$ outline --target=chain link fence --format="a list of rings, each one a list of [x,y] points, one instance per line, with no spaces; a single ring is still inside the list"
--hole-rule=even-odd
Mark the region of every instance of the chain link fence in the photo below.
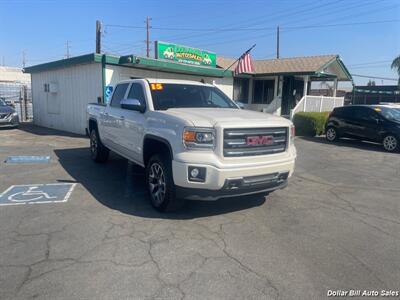
[[[4,101],[15,109],[19,116],[20,121],[25,122],[29,122],[33,120],[32,99],[31,87],[30,84],[18,82],[0,82],[0,99],[4,100]]]

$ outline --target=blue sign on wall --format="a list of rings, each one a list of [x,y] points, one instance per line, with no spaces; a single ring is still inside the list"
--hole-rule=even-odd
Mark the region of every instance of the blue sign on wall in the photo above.
[[[105,103],[109,104],[108,103],[110,102],[112,93],[113,91],[113,86],[109,85],[105,87]]]

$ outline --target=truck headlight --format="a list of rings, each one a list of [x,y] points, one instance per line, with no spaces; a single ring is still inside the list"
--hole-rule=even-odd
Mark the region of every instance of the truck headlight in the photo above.
[[[14,117],[18,116],[18,113],[17,112],[13,112],[12,115],[12,117]]]
[[[183,141],[184,145],[188,148],[210,149],[214,148],[215,142],[215,133],[214,129],[210,128],[185,128],[183,132]]]

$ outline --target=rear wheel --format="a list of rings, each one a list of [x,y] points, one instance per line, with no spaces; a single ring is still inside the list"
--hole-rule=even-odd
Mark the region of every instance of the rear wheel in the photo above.
[[[338,138],[338,133],[336,128],[332,127],[328,127],[326,131],[326,138],[329,142],[333,142],[337,140]]]
[[[179,209],[183,204],[184,201],[181,199],[177,199],[175,195],[175,185],[173,181],[171,159],[165,155],[155,154],[157,155],[152,156],[147,164],[146,169],[146,178],[148,189],[149,196],[152,206],[157,210],[161,212],[172,211]]]
[[[387,135],[383,140],[383,146],[386,151],[390,152],[394,152],[399,150],[399,141],[397,137],[393,135]]]
[[[107,161],[109,154],[109,149],[104,146],[101,141],[99,137],[98,131],[96,129],[92,129],[90,133],[90,144],[91,158],[96,162],[103,162]]]

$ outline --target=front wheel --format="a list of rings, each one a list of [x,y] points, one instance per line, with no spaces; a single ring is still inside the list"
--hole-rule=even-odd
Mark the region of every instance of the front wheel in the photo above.
[[[176,198],[175,193],[175,185],[173,181],[171,159],[165,156],[159,155],[158,154],[151,157],[146,167],[146,178],[148,189],[149,196],[152,206],[157,210],[161,212],[172,211],[179,209],[183,204],[183,200]]]
[[[399,141],[397,137],[393,135],[387,135],[383,140],[383,146],[386,151],[390,152],[394,152],[398,150],[399,150]]]
[[[329,142],[333,142],[337,140],[338,138],[338,133],[336,128],[332,127],[328,127],[326,131],[326,138]]]

